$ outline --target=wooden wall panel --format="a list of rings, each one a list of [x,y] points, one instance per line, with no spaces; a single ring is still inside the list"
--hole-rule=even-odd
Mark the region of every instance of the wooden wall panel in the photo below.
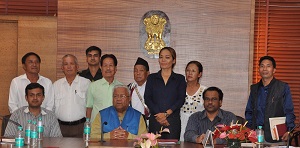
[[[56,79],[56,64],[57,42],[57,17],[38,17],[24,16],[0,15],[0,58],[3,62],[0,66],[1,71],[1,75],[0,79],[1,83],[0,92],[1,92],[0,99],[0,115],[4,115],[9,114],[8,105],[8,101],[9,89],[11,81],[14,77],[24,73],[22,66],[21,59],[24,54],[31,51],[35,52],[39,54],[42,60],[40,73],[44,76],[49,78],[53,81],[57,80]]]
[[[8,105],[8,100],[10,83],[12,79],[16,76],[17,76],[17,60],[16,62],[18,49],[17,42],[18,38],[17,37],[17,27],[18,25],[16,21],[1,21],[0,24],[0,29],[0,58],[2,62],[2,64],[0,64],[0,76],[1,74],[0,81],[1,82],[0,89],[1,94],[0,97],[0,115],[5,115],[9,114]],[[3,120],[0,120],[0,127],[1,127],[2,123],[1,121]]]
[[[21,59],[26,53],[31,51],[37,53],[41,58],[41,67],[40,74],[50,79],[54,82],[56,79],[56,64],[57,42],[57,22],[56,17],[34,17],[31,19],[23,19],[19,20],[18,43],[19,48],[18,57],[18,75],[25,73],[22,67]]]
[[[0,115],[8,114],[8,101],[9,87],[12,79],[19,75],[24,74],[22,67],[21,59],[24,54],[31,51],[35,52],[39,54],[42,60],[40,73],[44,76],[49,78],[53,81],[57,80],[56,79],[56,64],[57,42],[57,17],[40,17],[22,16],[4,15],[0,15],[0,54],[1,60],[5,62],[0,66],[1,71],[1,75],[0,79],[1,83],[0,92],[1,92],[0,101]]]
[[[251,10],[251,0],[246,0],[234,1],[230,0],[218,1],[214,0],[210,1],[197,0],[181,1],[168,0],[162,1],[157,0],[151,1],[144,1],[128,0],[130,1],[116,0],[107,1],[99,0],[88,0],[84,1],[78,0],[58,0],[58,41],[57,64],[57,79],[64,76],[60,69],[61,57],[68,53],[74,54],[79,58],[80,69],[86,69],[85,54],[85,49],[92,45],[100,46],[104,53],[111,53],[115,54],[119,61],[118,70],[116,78],[126,84],[133,80],[133,66],[138,56],[145,58],[149,63],[151,72],[157,72],[159,69],[157,59],[150,59],[145,57],[139,49],[139,30],[140,20],[147,11],[154,10],[160,10],[165,12],[169,17],[171,24],[171,45],[177,52],[177,63],[173,71],[183,74],[186,65],[190,60],[199,60],[204,65],[204,74],[201,83],[207,86],[219,86],[224,92],[225,96],[223,104],[223,108],[231,111],[239,115],[244,116],[244,109],[248,98],[249,76],[248,72],[249,62],[249,50]]]

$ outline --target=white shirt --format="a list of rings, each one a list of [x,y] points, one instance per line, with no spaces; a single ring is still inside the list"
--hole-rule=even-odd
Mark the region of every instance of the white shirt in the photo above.
[[[90,83],[90,80],[77,75],[73,81],[71,85],[70,86],[65,77],[58,80],[53,84],[54,88],[55,108],[55,113],[56,117],[62,121],[75,121],[80,119],[86,116],[86,96],[88,87]]]
[[[133,90],[132,93],[132,99],[131,103],[133,108],[139,111],[143,114],[144,114],[144,106],[138,96],[135,90]],[[138,86],[135,82],[132,84],[130,85],[134,85],[137,86],[137,89],[139,93],[142,98],[143,103],[144,101],[144,94],[145,90],[146,82],[141,86]]]
[[[23,107],[24,106],[28,106],[28,102],[26,101],[25,94],[25,89],[27,85],[31,83],[26,74],[24,74],[14,78],[11,82],[9,95],[9,99],[8,104],[10,113],[11,113],[19,108]],[[52,111],[53,110],[54,102],[54,97],[53,86],[51,80],[47,78],[40,75],[38,81],[36,82],[40,84],[44,87],[45,93],[45,97],[43,102],[41,106],[47,109]]]

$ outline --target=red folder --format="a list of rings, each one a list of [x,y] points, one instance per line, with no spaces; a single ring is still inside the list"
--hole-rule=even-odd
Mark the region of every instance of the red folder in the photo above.
[[[281,124],[276,125],[277,130],[278,132],[278,136],[281,137],[287,132],[287,127],[285,123]]]

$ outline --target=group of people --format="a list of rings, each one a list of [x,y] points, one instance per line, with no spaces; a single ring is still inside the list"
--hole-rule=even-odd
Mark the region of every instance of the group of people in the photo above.
[[[102,134],[104,138],[117,139],[132,139],[145,132],[161,133],[161,138],[201,143],[207,130],[214,130],[216,124],[228,124],[237,120],[235,114],[221,109],[223,98],[223,91],[217,87],[206,87],[199,83],[203,72],[202,64],[197,61],[190,61],[185,68],[185,76],[174,72],[173,69],[176,64],[176,51],[170,47],[165,47],[160,50],[158,61],[161,69],[157,72],[150,74],[148,62],[142,58],[138,58],[133,68],[134,76],[134,82],[126,85],[115,79],[118,61],[112,53],[101,56],[101,49],[95,46],[91,46],[86,51],[86,60],[88,64],[88,69],[78,72],[79,67],[77,59],[73,54],[63,55],[61,68],[65,76],[52,84],[50,80],[39,74],[41,59],[36,53],[30,52],[23,56],[22,63],[25,74],[15,78],[11,82],[8,105],[11,113],[11,120],[19,122],[24,128],[28,119],[35,120],[42,116],[45,128],[44,137],[82,137],[83,125],[87,118],[91,118],[91,138],[101,138]],[[289,85],[274,78],[276,67],[275,59],[269,56],[263,56],[259,62],[259,71],[262,78],[260,82],[251,86],[251,90],[245,113],[245,117],[248,122],[247,126],[254,129],[258,126],[264,126],[266,140],[272,142],[268,119],[272,117],[286,117],[287,131],[293,128],[295,118]],[[14,136],[17,129],[13,123],[8,123],[4,136]],[[221,144],[225,141],[221,139],[215,139],[215,144]],[[287,140],[288,131],[281,139]],[[162,132],[166,127],[170,132]]]

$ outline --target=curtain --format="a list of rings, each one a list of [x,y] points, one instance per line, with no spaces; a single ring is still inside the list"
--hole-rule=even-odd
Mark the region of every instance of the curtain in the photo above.
[[[257,83],[260,79],[258,71],[258,66],[259,58],[265,55],[271,56],[275,58],[277,66],[275,76],[278,79],[288,83],[291,89],[292,97],[293,100],[296,118],[296,123],[299,123],[300,111],[300,0],[255,0],[254,44],[253,67],[253,83]]]

